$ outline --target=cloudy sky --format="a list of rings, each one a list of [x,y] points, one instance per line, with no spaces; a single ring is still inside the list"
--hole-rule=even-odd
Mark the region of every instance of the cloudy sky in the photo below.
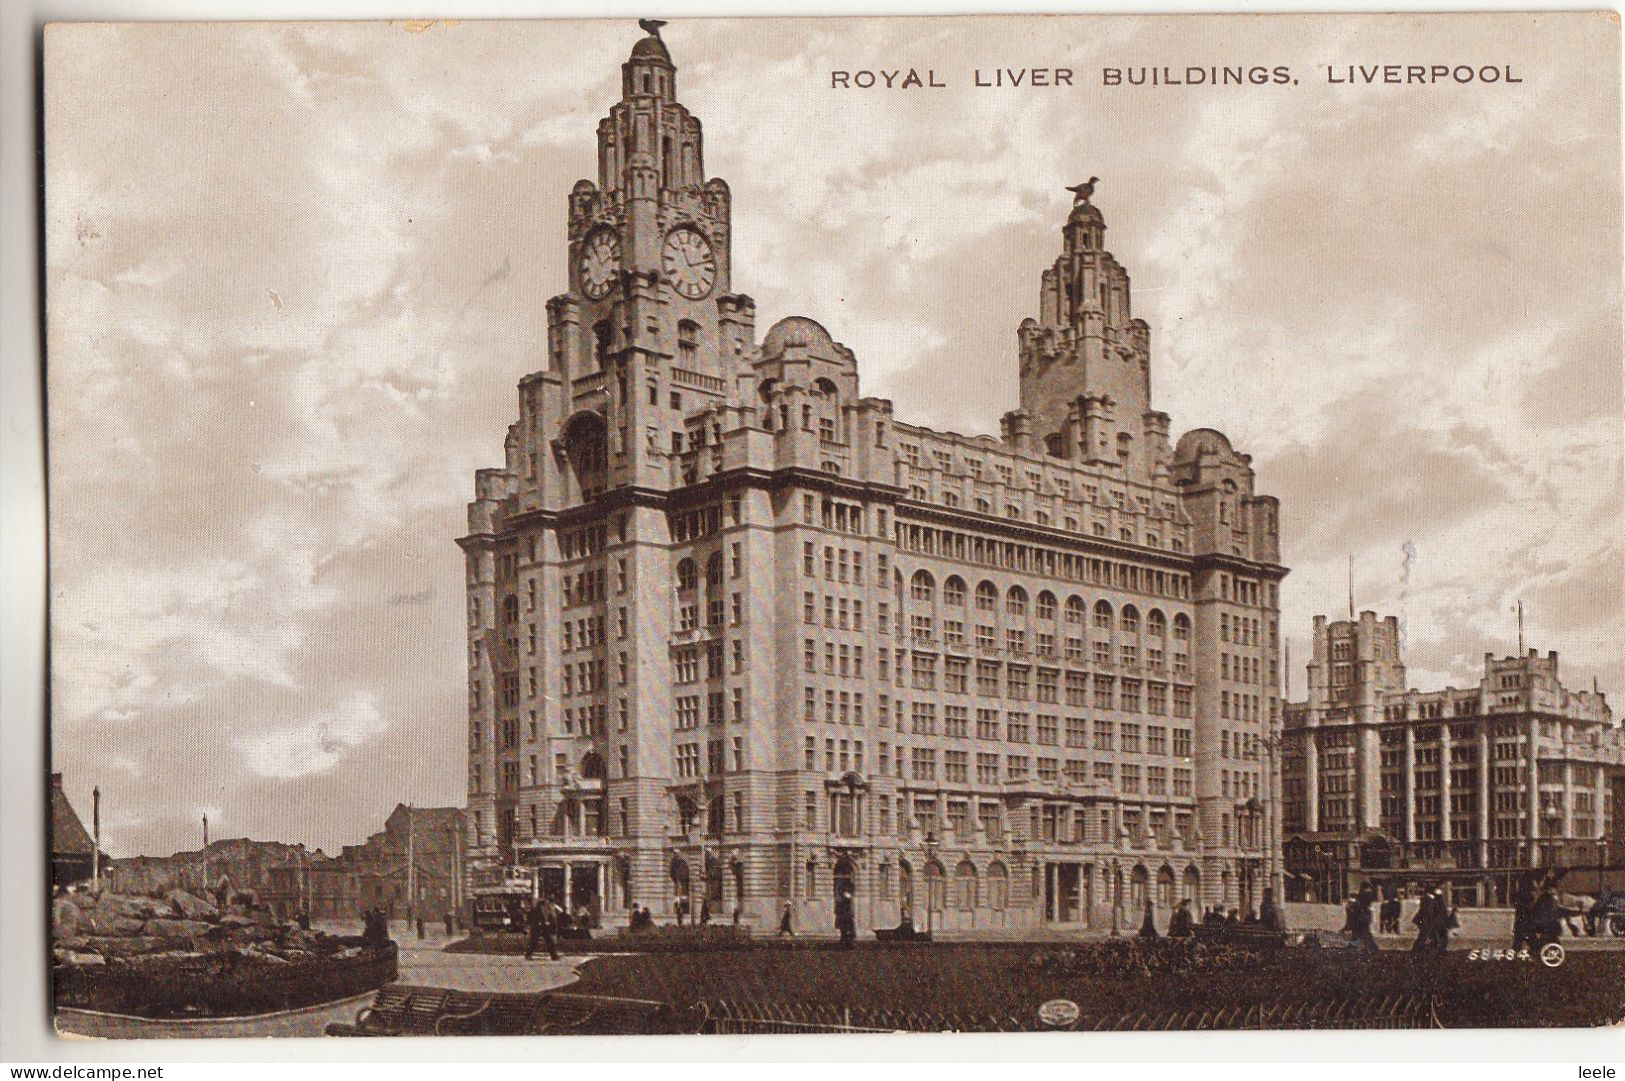
[[[1153,336],[1153,394],[1179,430],[1215,425],[1255,459],[1261,489],[1283,499],[1284,623],[1301,663],[1311,616],[1343,611],[1350,553],[1358,605],[1403,618],[1413,685],[1474,684],[1484,651],[1515,648],[1514,603],[1526,603],[1529,645],[1560,650],[1571,687],[1598,680],[1622,702],[1619,30],[1600,15],[677,22],[666,30],[683,100],[705,123],[708,172],[728,179],[735,197],[735,286],[757,298],[760,327],[790,313],[816,317],[857,353],[866,392],[893,398],[903,419],[984,433],[1016,402],[1015,325],[1036,310],[1038,273],[1057,254],[1070,183],[1099,175],[1096,197]],[[594,125],[613,102],[636,25],[622,22],[68,27],[47,34],[46,105],[54,758],[80,808],[101,785],[107,849],[118,856],[194,847],[206,812],[214,835],[277,838],[334,848],[372,832],[395,802],[461,803],[464,772],[461,532],[474,469],[499,464],[521,374],[544,367],[545,299],[564,289],[565,195],[576,178],[595,174]],[[1102,66],[1290,65],[1296,86],[1102,88]],[[1327,86],[1326,64],[1508,64],[1519,85]],[[830,70],[933,68],[945,90],[831,90]],[[1071,67],[1073,87],[975,89],[974,70]]]

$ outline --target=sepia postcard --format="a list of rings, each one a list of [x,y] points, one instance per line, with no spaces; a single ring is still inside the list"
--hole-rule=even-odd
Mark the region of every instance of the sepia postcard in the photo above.
[[[1620,24],[1612,12],[1526,14],[945,17],[53,24],[44,29],[43,111],[50,544],[50,1017],[72,1037],[587,1035],[1595,1027],[1625,1022],[1625,656],[1622,431]]]

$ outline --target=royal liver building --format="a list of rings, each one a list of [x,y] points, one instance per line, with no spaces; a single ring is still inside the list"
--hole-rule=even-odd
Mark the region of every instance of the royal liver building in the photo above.
[[[705,173],[701,125],[676,99],[676,70],[660,38],[640,39],[623,67],[622,96],[598,126],[598,175],[568,193],[569,289],[549,302],[548,367],[523,378],[503,468],[479,471],[463,548],[467,555],[470,853],[477,861],[537,864],[545,888],[616,923],[633,903],[669,919],[681,897],[721,918],[770,925],[791,901],[800,930],[828,929],[835,894],[850,887],[860,928],[897,923],[955,929],[1138,922],[1148,900],[1163,914],[1179,897],[1249,909],[1277,874],[1276,749],[1278,502],[1255,493],[1249,460],[1212,429],[1170,439],[1168,417],[1151,406],[1149,326],[1131,315],[1129,276],[1104,247],[1105,223],[1083,184],[1040,285],[1038,315],[1015,328],[1021,407],[1003,416],[998,438],[937,432],[897,420],[890,402],[860,394],[857,358],[813,320],[789,316],[758,335],[753,302],[733,280],[729,186]]]

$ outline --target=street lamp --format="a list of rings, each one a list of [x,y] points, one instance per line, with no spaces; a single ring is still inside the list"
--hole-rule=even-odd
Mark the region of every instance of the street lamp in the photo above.
[[[934,927],[934,884],[932,876],[932,869],[938,847],[938,843],[934,832],[928,832],[922,844],[926,855],[926,862],[924,873],[927,898],[927,938],[932,939]]]

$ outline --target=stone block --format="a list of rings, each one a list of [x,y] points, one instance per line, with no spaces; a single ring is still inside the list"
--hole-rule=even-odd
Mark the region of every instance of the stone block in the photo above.
[[[213,902],[184,890],[171,890],[164,898],[178,916],[188,919],[203,919],[215,917],[219,914],[219,910]]]
[[[146,921],[142,928],[142,934],[173,939],[188,939],[205,935],[209,930],[211,925],[202,921],[183,919],[157,918]]]

